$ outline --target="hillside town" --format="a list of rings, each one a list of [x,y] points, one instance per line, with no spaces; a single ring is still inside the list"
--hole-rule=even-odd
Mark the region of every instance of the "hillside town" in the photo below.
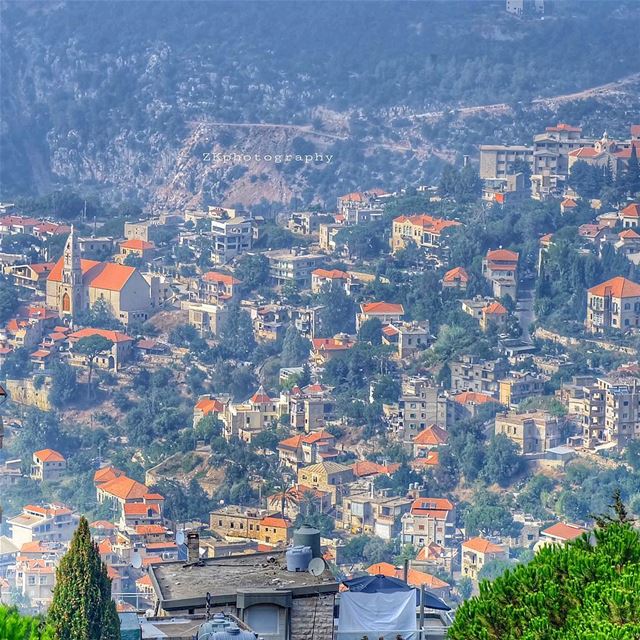
[[[183,637],[216,614],[219,624],[273,639],[333,638],[335,601],[365,576],[403,581],[423,595],[419,605],[424,637],[443,638],[459,605],[478,591],[478,584],[530,560],[541,548],[574,540],[593,528],[593,514],[606,510],[617,487],[632,514],[640,517],[640,124],[630,124],[627,138],[587,135],[578,124],[554,123],[535,136],[530,147],[487,143],[460,169],[445,170],[440,183],[387,192],[382,184],[337,196],[334,207],[288,212],[209,206],[195,210],[125,213],[115,220],[72,210],[62,217],[18,202],[0,204],[0,363],[3,393],[0,468],[3,508],[0,541],[0,601],[40,614],[51,605],[58,566],[83,515],[105,563],[122,626],[140,627],[144,638]]]

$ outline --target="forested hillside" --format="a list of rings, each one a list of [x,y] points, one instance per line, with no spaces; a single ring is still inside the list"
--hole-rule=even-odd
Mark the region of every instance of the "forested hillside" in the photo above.
[[[375,179],[388,186],[428,178],[438,173],[443,160],[451,160],[446,143],[457,134],[448,111],[458,106],[504,102],[515,106],[515,115],[535,97],[556,95],[610,82],[640,71],[636,26],[640,15],[637,3],[546,2],[547,14],[519,19],[505,13],[504,2],[334,2],[246,2],[239,13],[231,2],[107,2],[2,3],[2,72],[0,197],[47,191],[71,183],[164,205],[202,204],[209,201],[324,200],[338,188],[366,187]],[[332,163],[240,166],[213,164],[204,160],[206,152],[231,150],[249,153],[319,152],[333,156]],[[237,123],[296,125],[279,128],[236,127]],[[442,112],[425,126],[416,114]],[[593,55],[581,56],[587,46]]]

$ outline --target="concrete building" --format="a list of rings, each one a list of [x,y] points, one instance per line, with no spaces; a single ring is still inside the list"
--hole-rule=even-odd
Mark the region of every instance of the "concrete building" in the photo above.
[[[499,402],[504,405],[510,408],[515,408],[523,401],[531,397],[543,395],[544,391],[545,378],[528,372],[513,371],[506,377],[499,381]]]
[[[562,444],[561,435],[562,420],[543,411],[520,414],[512,413],[497,415],[495,419],[495,435],[504,434],[516,444],[522,454],[528,454],[543,453]]]
[[[213,242],[212,251],[212,259],[215,264],[226,264],[234,258],[239,256],[251,250],[253,241],[253,222],[250,218],[240,217],[235,217],[227,220],[221,219],[211,219],[211,233]]]
[[[427,321],[423,322],[412,321],[414,322],[400,322],[388,325],[383,328],[382,335],[382,345],[395,346],[397,358],[402,359],[410,357],[422,351],[428,347],[432,338],[429,331],[429,325]]]
[[[44,506],[32,505],[25,506],[20,514],[6,521],[11,530],[12,542],[20,547],[24,544],[38,541],[69,542],[79,521],[79,517],[68,508],[58,504],[49,504]]]
[[[499,396],[499,381],[507,375],[510,366],[506,360],[485,360],[476,356],[465,355],[450,362],[451,376],[451,388],[454,393],[466,391],[478,392],[489,395],[498,400]]]
[[[402,516],[410,511],[412,502],[411,498],[376,495],[372,489],[368,491],[352,492],[343,499],[341,526],[352,534],[358,534],[375,535],[385,540],[394,540],[402,531]]]
[[[236,436],[249,444],[254,436],[268,428],[271,424],[276,423],[282,413],[279,398],[269,398],[262,385],[253,396],[243,403],[229,403],[220,418],[224,424],[223,435],[228,441]]]
[[[289,519],[280,513],[275,513],[260,509],[239,507],[234,505],[229,505],[210,512],[210,529],[216,534],[226,539],[249,539],[273,545],[284,545],[288,543],[293,532],[293,526]]]
[[[111,348],[104,352],[97,355],[94,360],[94,366],[109,370],[117,371],[132,358],[133,352],[134,339],[120,331],[86,328],[69,334],[68,339],[71,350],[71,354],[70,363],[75,365],[88,366],[88,359],[85,355],[75,352],[74,349],[78,342],[83,339],[94,336],[98,336],[110,341],[112,344]]]
[[[587,293],[587,307],[586,326],[587,330],[597,334],[606,330],[617,330],[624,331],[640,327],[640,285],[622,276],[618,276],[589,289]]]
[[[196,302],[191,302],[187,304],[188,314],[188,323],[196,328],[201,336],[217,336],[224,319],[227,315],[228,311],[225,307],[220,305]]]
[[[312,276],[312,272],[322,266],[326,260],[326,256],[320,254],[308,253],[303,250],[295,249],[283,249],[263,252],[269,263],[269,274],[273,285],[280,286],[288,283],[296,285],[300,289],[309,289],[311,286]]]
[[[533,148],[522,145],[480,145],[480,169],[479,167],[480,178],[484,180],[491,179],[500,179],[505,178],[513,173],[512,166],[515,161],[527,162],[533,169]]]
[[[151,566],[150,575],[160,612],[172,616],[205,612],[206,606],[206,594],[211,593],[210,612],[231,611],[261,637],[271,640],[332,640],[334,636],[334,602],[338,584],[327,569],[321,576],[313,576],[306,571],[290,572],[286,570],[285,551],[274,550],[267,553],[257,553],[202,560],[199,564],[179,562],[167,563]]]
[[[401,322],[405,312],[402,304],[382,302],[371,302],[360,304],[360,312],[356,318],[356,329],[358,330],[367,320],[378,319],[384,325]]]
[[[58,452],[51,449],[43,449],[33,453],[30,477],[34,480],[42,482],[54,481],[60,478],[66,470],[66,459]]]
[[[336,440],[335,436],[327,431],[323,430],[309,432],[305,435],[295,435],[280,441],[277,448],[280,461],[284,465],[296,470],[300,467],[315,464],[335,458],[341,453],[335,448]]]
[[[297,480],[299,484],[330,493],[332,497],[332,506],[341,503],[343,497],[347,492],[347,485],[354,481],[353,467],[329,461],[315,464],[298,469],[298,473]]]
[[[229,274],[217,271],[210,271],[205,273],[198,279],[192,282],[190,288],[190,293],[194,296],[197,301],[214,305],[227,303],[233,299],[241,282],[236,278]]]
[[[416,547],[420,547],[435,543],[444,547],[452,547],[454,540],[456,516],[455,506],[449,500],[442,498],[425,497],[414,499],[410,511],[402,517],[402,530],[401,539],[404,544],[412,544]]]
[[[335,400],[329,389],[319,384],[313,384],[301,389],[294,387],[289,393],[284,395],[282,399],[288,406],[291,428],[299,432],[303,431],[307,433],[321,428],[329,421],[335,417]]]

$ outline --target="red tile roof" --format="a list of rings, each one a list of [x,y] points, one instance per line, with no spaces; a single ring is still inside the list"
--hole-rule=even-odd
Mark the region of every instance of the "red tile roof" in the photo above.
[[[337,269],[329,270],[319,268],[312,271],[312,276],[316,276],[321,278],[332,279],[343,279],[345,280],[349,278],[348,273]]]
[[[640,218],[640,204],[633,203],[626,206],[621,212],[622,217],[627,218]]]
[[[424,585],[433,589],[444,588],[449,587],[448,583],[430,574],[409,568],[407,576],[407,583],[412,586],[417,587]],[[370,566],[365,570],[371,575],[383,575],[389,577],[394,577],[400,579],[404,578],[403,568],[395,566],[386,562],[381,562]]]
[[[89,337],[94,335],[103,337],[108,340],[114,343],[120,343],[133,341],[133,338],[121,332],[94,328],[84,328],[72,333],[68,336],[71,341],[75,342],[83,338]]]
[[[205,415],[216,413],[222,413],[224,410],[224,406],[219,400],[215,399],[204,398],[196,402],[195,409],[201,411]]]
[[[297,435],[285,439],[279,442],[278,447],[279,448],[287,449],[292,450],[297,450],[301,443],[303,436],[301,435]]]
[[[463,548],[485,554],[490,553],[501,553],[505,551],[505,549],[502,545],[495,544],[487,540],[480,537],[475,537],[461,543]]]
[[[572,540],[579,537],[584,533],[587,533],[587,530],[572,524],[557,523],[540,532],[544,535],[563,540]]]
[[[314,350],[319,351],[331,351],[348,350],[354,346],[355,342],[351,340],[337,340],[334,338],[317,338],[312,340]]]
[[[567,198],[562,201],[561,206],[565,208],[572,208],[577,206],[577,204],[574,199]]]
[[[622,239],[633,239],[640,238],[640,234],[638,234],[635,230],[631,229],[626,229],[618,234],[618,237]]]
[[[434,424],[432,424],[416,435],[412,444],[436,446],[446,443],[448,438],[448,432]]]
[[[154,249],[156,245],[152,242],[145,241],[141,239],[130,239],[120,243],[120,247],[122,248],[141,251]]]
[[[504,262],[517,262],[519,258],[519,254],[513,251],[504,249],[497,249],[488,251],[486,256],[487,260],[493,261]]]
[[[429,450],[426,456],[422,457],[417,457],[411,461],[410,466],[415,469],[419,469],[423,467],[436,466],[439,464],[439,452],[436,450]]]
[[[159,515],[160,509],[157,504],[139,503],[129,503],[124,505],[124,508],[123,508],[125,515],[147,515],[149,511],[150,511]]]
[[[577,127],[564,123],[559,123],[554,126],[545,127],[547,132],[572,132],[579,133],[582,131],[582,127]]]
[[[58,452],[54,450],[50,449],[45,449],[34,452],[34,456],[43,462],[64,462],[65,458]]]
[[[411,512],[414,515],[429,515],[437,519],[445,519],[448,512],[454,509],[454,506],[448,499],[427,497],[425,498],[418,498],[412,503]]]
[[[482,309],[482,313],[486,315],[503,315],[508,313],[505,307],[500,303],[495,301]]]
[[[94,288],[115,291],[120,291],[125,285],[136,270],[135,268],[115,263],[105,262],[101,262],[81,259],[81,267],[84,284]],[[47,280],[55,282],[62,282],[63,258],[59,258],[49,275]]]
[[[162,525],[152,524],[147,525],[138,525],[134,527],[135,533],[141,535],[145,535],[164,534],[167,530]]]
[[[479,392],[474,392],[466,391],[455,395],[453,399],[457,402],[461,404],[483,404],[496,401],[492,396]]]
[[[250,399],[251,404],[267,404],[272,402],[272,400],[266,393],[263,387],[261,385],[257,391]]]
[[[263,517],[260,521],[260,525],[269,527],[289,529],[293,526],[292,522],[287,518],[281,515],[277,514],[277,515]]]
[[[403,215],[398,217],[393,220],[394,223],[401,223],[408,222],[414,226],[418,226],[427,232],[438,236],[444,230],[452,227],[461,226],[460,222],[438,218],[425,214],[418,214],[414,215],[408,216]]]
[[[148,493],[148,489],[145,485],[125,476],[120,476],[99,485],[101,490],[114,496],[122,500],[130,500],[141,499]]]
[[[97,484],[107,482],[112,480],[118,477],[125,475],[124,472],[112,466],[107,466],[99,469],[95,471],[94,476],[94,483]]]
[[[462,282],[468,282],[469,278],[468,274],[463,267],[456,267],[444,273],[443,282],[454,282],[458,280]]]
[[[370,303],[362,303],[360,306],[362,313],[367,314],[391,314],[404,315],[404,309],[402,304],[382,302],[372,302]]]
[[[588,291],[591,295],[601,297],[627,298],[640,296],[640,285],[628,279],[621,276],[617,276],[591,288]]]
[[[209,282],[216,282],[225,284],[229,285],[233,285],[240,284],[240,281],[234,277],[232,275],[214,271],[209,271],[202,276],[202,279]]]

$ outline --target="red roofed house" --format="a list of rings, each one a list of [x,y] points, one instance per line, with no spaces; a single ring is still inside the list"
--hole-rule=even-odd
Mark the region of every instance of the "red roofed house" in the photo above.
[[[425,249],[429,255],[434,256],[439,262],[444,256],[444,240],[447,234],[454,228],[460,226],[460,222],[438,218],[424,214],[419,214],[408,216],[403,215],[394,219],[392,225],[392,234],[390,242],[392,251],[394,253],[409,246],[409,243],[413,243],[419,247]]]
[[[618,276],[589,289],[587,296],[587,309],[586,326],[587,330],[596,333],[607,329],[624,330],[640,327],[640,285],[622,276]]]
[[[444,598],[448,597],[450,593],[450,585],[444,581],[437,577],[411,568],[408,568],[407,582],[410,586],[418,588],[423,585],[437,597]],[[382,575],[399,579],[404,581],[404,568],[395,566],[386,562],[380,562],[370,566],[365,570],[371,575]]]
[[[209,396],[202,396],[194,406],[193,421],[193,427],[196,428],[201,419],[207,416],[211,416],[219,419],[225,410],[225,405],[218,400]]]
[[[486,332],[492,325],[497,327],[499,330],[506,326],[508,315],[507,309],[500,303],[495,301],[482,308],[481,312],[480,325],[481,329]]]
[[[68,340],[71,347],[72,355],[70,362],[75,365],[87,366],[87,357],[79,353],[74,353],[74,347],[79,340],[92,336],[100,336],[114,343],[109,350],[97,355],[94,361],[94,366],[110,370],[118,371],[121,365],[131,359],[133,351],[134,339],[126,334],[118,331],[90,328],[83,328],[68,335]]]
[[[623,226],[625,229],[638,227],[640,224],[640,204],[636,203],[632,203],[623,208],[620,213],[620,217],[622,221]]]
[[[305,435],[296,435],[281,441],[278,445],[279,459],[283,464],[296,470],[300,467],[305,465],[314,464],[337,457],[340,453],[335,448],[336,439],[334,435],[324,430],[310,432]]]
[[[99,300],[103,301],[115,318],[126,325],[136,322],[144,322],[149,318],[157,304],[152,292],[157,286],[158,279],[147,281],[137,269],[120,264],[81,259],[78,239],[72,229],[64,249],[63,256],[58,260],[48,276],[46,288],[46,303],[48,307],[57,310],[60,316],[70,316],[77,319],[78,314],[88,309]]]
[[[640,235],[634,228],[627,228],[618,234],[618,239],[615,243],[614,246],[617,252],[628,257],[634,254],[640,253]]]
[[[120,521],[120,525],[122,529],[131,528],[141,525],[162,525],[163,520],[162,515],[162,509],[161,504],[154,502],[148,502],[130,502],[123,505]]]
[[[66,469],[66,459],[58,452],[51,449],[43,449],[33,453],[30,477],[34,480],[46,482],[56,480],[62,475]]]
[[[226,539],[249,539],[273,545],[285,545],[289,540],[293,532],[293,525],[289,518],[279,513],[269,512],[261,509],[240,507],[235,505],[228,505],[210,513],[210,530]]]
[[[348,282],[350,278],[349,273],[336,269],[330,270],[319,268],[313,271],[311,275],[311,289],[313,293],[319,293],[326,286],[330,286],[334,282],[342,284],[346,291]]]
[[[541,540],[551,540],[552,542],[563,543],[576,539],[588,531],[574,524],[557,523],[540,532]]]
[[[54,267],[54,263],[34,263],[32,264],[14,265],[5,267],[5,273],[11,276],[14,284],[34,292],[39,291],[45,292],[47,279],[49,274]]]
[[[505,249],[489,250],[483,260],[482,269],[485,278],[492,284],[493,294],[496,298],[501,298],[508,294],[515,301],[517,297],[517,274],[519,253]]]
[[[59,504],[48,504],[43,506],[35,505],[28,505],[24,507],[21,513],[7,520],[7,524],[11,527],[12,539],[13,543],[20,547],[24,544],[36,541],[67,542],[71,540],[74,531],[77,526],[79,519],[69,508]]]
[[[261,432],[277,421],[281,414],[281,406],[278,398],[270,398],[266,393],[264,388],[260,386],[256,393],[248,401],[241,403],[229,403],[226,411],[219,417],[224,424],[223,435],[227,440],[237,437],[246,442],[250,443],[254,435]]]
[[[129,255],[146,260],[150,260],[153,256],[156,248],[154,243],[139,239],[129,239],[120,243],[120,255],[123,262]]]
[[[346,334],[339,334],[331,338],[316,338],[312,340],[312,359],[316,364],[321,365],[325,364],[335,357],[345,352],[354,346],[355,340],[350,336]]]
[[[402,530],[402,542],[406,544],[412,544],[418,548],[434,542],[445,547],[452,546],[455,529],[456,513],[454,505],[448,499],[427,497],[425,498],[417,498],[412,504],[410,512],[403,517]]]
[[[356,321],[356,326],[357,330],[367,321],[376,318],[384,325],[400,322],[405,312],[402,304],[382,302],[372,302],[370,303],[362,303],[360,306],[360,312],[357,316]]]
[[[462,267],[456,267],[444,273],[442,284],[443,288],[457,288],[461,290],[466,290],[469,280],[468,272]]]
[[[106,502],[111,504],[114,508],[124,512],[124,506],[128,504],[137,503],[162,504],[163,498],[159,496],[149,493],[149,489],[143,484],[124,475],[120,475],[112,479],[101,482],[97,481],[94,474],[94,483],[96,484],[97,500],[101,504]],[[104,477],[108,477],[106,473]]]
[[[416,457],[421,454],[436,448],[443,444],[446,444],[448,437],[447,431],[436,425],[432,424],[416,435],[413,440],[413,453]]]
[[[495,560],[508,560],[509,556],[508,549],[498,544],[493,543],[480,537],[475,537],[463,542],[461,547],[462,553],[462,574],[469,577],[474,580],[478,580],[478,574],[485,565]]]
[[[196,291],[197,299],[202,303],[215,305],[231,301],[236,293],[240,281],[229,274],[217,271],[210,271],[203,274],[199,280],[194,280],[192,284]]]
[[[562,214],[564,214],[571,211],[577,207],[576,201],[570,198],[565,198],[560,205],[560,210]]]

